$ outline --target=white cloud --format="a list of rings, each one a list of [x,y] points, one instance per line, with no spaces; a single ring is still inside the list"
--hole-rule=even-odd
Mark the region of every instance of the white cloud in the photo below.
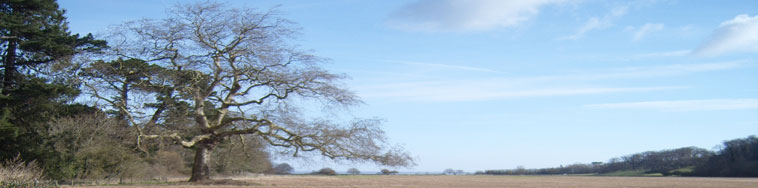
[[[735,17],[734,19],[723,22],[713,33],[707,41],[699,46],[694,52],[696,55],[707,56],[716,56],[729,53],[736,53],[743,52],[754,53],[758,52],[758,15],[752,17],[746,14],[742,14]]]
[[[703,111],[726,110],[758,109],[758,99],[707,99],[705,100],[689,100],[667,101],[652,101],[638,102],[616,103],[598,104],[586,105],[584,107],[600,109],[636,109],[647,110],[670,111]]]
[[[664,29],[664,24],[658,23],[646,23],[646,24],[642,26],[634,31],[633,40],[634,41],[638,41],[645,37],[647,35],[654,32],[660,31]]]
[[[558,39],[561,40],[574,40],[583,37],[587,33],[593,30],[595,30],[607,28],[613,25],[613,21],[618,18],[626,14],[628,7],[624,6],[615,8],[608,13],[602,17],[592,17],[587,20],[573,35],[565,36]]]
[[[499,28],[515,26],[530,19],[538,14],[540,7],[551,4],[562,2],[562,0],[531,0],[527,1],[519,0],[421,0],[405,5],[391,15],[388,21],[389,26],[399,29],[415,31],[484,31]]]

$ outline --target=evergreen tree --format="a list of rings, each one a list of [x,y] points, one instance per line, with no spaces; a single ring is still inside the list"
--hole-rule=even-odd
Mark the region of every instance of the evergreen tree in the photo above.
[[[81,52],[100,50],[106,46],[104,41],[94,39],[91,34],[82,37],[77,34],[72,34],[68,31],[64,10],[59,9],[57,2],[53,0],[5,0],[0,2],[0,61],[2,65],[0,69],[0,142],[0,160],[9,159],[19,154],[26,160],[36,160],[43,163],[47,160],[51,160],[53,156],[44,145],[42,134],[46,129],[45,125],[51,118],[68,114],[73,114],[93,109],[79,105],[68,105],[67,102],[71,101],[79,92],[72,84],[61,81],[53,82],[42,70],[49,67],[54,63],[66,62],[74,55]]]

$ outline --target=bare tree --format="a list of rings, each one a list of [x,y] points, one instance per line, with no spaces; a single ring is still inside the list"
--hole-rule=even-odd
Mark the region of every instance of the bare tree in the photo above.
[[[348,175],[349,174],[356,175],[360,174],[360,171],[356,168],[351,168],[347,170]]]
[[[200,3],[176,6],[171,12],[168,18],[159,20],[141,20],[125,23],[113,32],[109,40],[115,57],[143,61],[145,70],[134,72],[115,71],[115,80],[103,73],[91,72],[89,82],[84,83],[91,96],[106,102],[109,108],[127,121],[129,126],[135,128],[138,135],[136,141],[138,149],[145,140],[166,139],[196,151],[190,181],[202,181],[210,178],[211,151],[222,141],[238,135],[256,135],[270,145],[283,148],[294,157],[304,151],[312,151],[329,158],[356,161],[370,161],[389,166],[410,166],[414,163],[407,153],[396,147],[389,147],[377,119],[357,119],[345,124],[330,120],[308,120],[298,109],[302,108],[301,104],[320,104],[329,109],[347,108],[361,104],[360,100],[350,91],[341,86],[340,81],[345,76],[331,73],[319,67],[323,59],[297,49],[286,42],[296,33],[291,22],[278,16],[275,11],[262,12],[250,9],[229,8],[217,3]],[[147,72],[128,81],[129,75]],[[126,86],[139,87],[130,91]],[[109,68],[114,66],[99,66]]]

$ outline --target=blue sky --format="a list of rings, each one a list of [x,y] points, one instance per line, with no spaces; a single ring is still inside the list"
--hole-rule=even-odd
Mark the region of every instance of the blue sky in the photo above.
[[[231,6],[259,7],[264,10],[279,4],[282,14],[302,27],[300,35],[293,43],[331,60],[325,66],[333,72],[350,75],[345,84],[357,93],[366,104],[348,113],[365,117],[377,116],[386,120],[383,126],[392,142],[401,145],[416,157],[418,166],[400,171],[440,172],[448,167],[468,171],[514,168],[520,166],[531,168],[551,167],[579,162],[603,161],[630,153],[693,146],[711,149],[725,140],[758,134],[758,1],[576,1],[544,0],[528,1],[484,0],[381,0],[267,1],[228,1]],[[142,18],[161,18],[174,1],[61,0],[60,4],[67,12],[71,30],[76,33],[102,33],[111,25]],[[342,170],[355,166],[364,171],[376,171],[379,166],[293,161],[297,170],[308,171],[327,166]]]

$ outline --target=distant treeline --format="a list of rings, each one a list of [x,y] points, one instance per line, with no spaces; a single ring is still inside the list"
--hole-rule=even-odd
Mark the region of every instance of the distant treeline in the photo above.
[[[724,142],[722,147],[717,152],[695,147],[686,147],[672,150],[650,151],[628,155],[622,157],[610,159],[607,163],[599,162],[595,162],[587,164],[575,164],[553,168],[531,169],[521,168],[505,170],[489,170],[477,172],[477,174],[502,175],[548,175],[571,174],[603,174],[614,175],[614,173],[635,171],[642,172],[646,174],[655,174],[659,173],[664,176],[676,175],[677,176],[708,176],[731,177],[758,177],[758,137],[754,136],[750,136],[746,138],[736,139]]]

